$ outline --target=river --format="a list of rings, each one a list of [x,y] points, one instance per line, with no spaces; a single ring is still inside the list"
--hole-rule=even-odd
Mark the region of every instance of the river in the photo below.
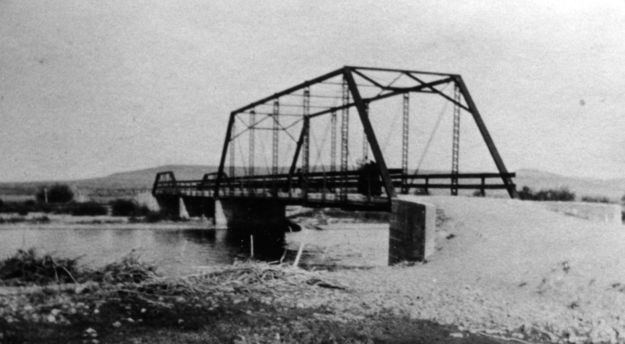
[[[125,225],[78,226],[74,225],[61,228],[54,226],[35,226],[21,225],[19,226],[0,226],[0,260],[12,255],[19,249],[35,248],[39,253],[51,253],[59,257],[80,257],[79,263],[88,267],[98,267],[117,260],[134,250],[143,261],[155,264],[160,272],[167,275],[179,275],[197,271],[198,267],[210,266],[222,264],[231,264],[236,258],[249,253],[249,245],[230,238],[226,229],[205,228],[194,228],[186,226],[173,226],[165,227],[158,225],[152,227],[148,225],[140,226]]]

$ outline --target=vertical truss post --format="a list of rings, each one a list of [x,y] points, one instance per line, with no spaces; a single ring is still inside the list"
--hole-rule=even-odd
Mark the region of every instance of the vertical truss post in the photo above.
[[[255,160],[255,127],[256,115],[255,110],[251,110],[249,114],[249,142],[248,155],[249,153],[248,160],[248,175],[254,175],[255,163],[254,158]]]
[[[332,111],[330,121],[331,121],[330,125],[331,135],[330,160],[330,171],[335,173],[336,169],[336,147],[337,141],[336,143],[337,135],[336,131],[337,123],[337,116],[335,111]]]
[[[461,76],[455,76],[455,82],[459,89],[482,136],[497,167],[503,182],[511,198],[517,198],[517,193],[514,184],[508,174],[508,172],[502,159],[491,137],[471,96]]]
[[[310,92],[308,87],[304,90],[303,105],[303,112],[304,120],[303,124],[304,128],[304,134],[302,162],[302,186],[303,197],[306,201],[308,197],[308,178],[310,158],[310,117],[309,119],[310,111]]]
[[[369,154],[369,144],[367,138],[366,132],[363,129],[362,144],[362,154],[363,163],[366,163],[369,159],[368,152]],[[365,102],[365,110],[367,114],[367,117],[369,114],[369,103]]]
[[[459,103],[460,99],[460,91],[457,85],[454,88],[454,100],[457,102],[454,104],[453,113],[453,125],[452,148],[451,187],[451,194],[455,196],[458,195],[458,184],[459,162],[459,154],[460,132],[460,107],[456,103]]]
[[[351,69],[345,67],[344,76],[346,80],[354,102],[370,145],[372,152],[380,172],[388,199],[389,203],[396,194],[392,184],[384,158],[371,124],[366,112],[366,107],[351,73],[352,73]]]
[[[409,93],[403,93],[403,106],[402,129],[402,155],[401,159],[402,175],[402,193],[406,194],[408,191],[407,185],[408,164],[409,142],[409,104],[410,98]]]
[[[229,145],[230,145],[229,152],[229,171],[230,177],[234,177],[236,172],[235,167],[236,160],[235,159],[235,140],[237,139],[231,139]],[[236,121],[232,126],[232,130],[235,131],[236,129]],[[233,190],[233,185],[231,185],[231,193]]]
[[[346,78],[344,75],[342,86],[342,96],[343,106],[346,106],[342,109],[341,116],[341,141],[340,164],[340,172],[346,172],[348,167],[349,143],[349,108],[345,105],[349,104],[349,89]],[[347,177],[345,177],[345,181],[344,185],[341,189],[341,199],[346,200],[347,196]]]
[[[278,174],[279,145],[279,133],[280,129],[279,122],[279,110],[280,106],[278,98],[276,99],[273,104],[273,111],[272,116],[273,120],[272,135],[272,174],[274,175]]]
[[[222,152],[216,180],[215,184],[214,191],[215,198],[219,198],[219,188],[222,182],[225,168],[225,160],[228,153],[229,142],[231,141],[232,134],[236,113],[232,112],[230,115],[227,128],[223,146],[222,147]]]

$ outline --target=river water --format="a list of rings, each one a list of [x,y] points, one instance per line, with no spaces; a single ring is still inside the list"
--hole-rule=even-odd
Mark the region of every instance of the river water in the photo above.
[[[39,253],[52,253],[56,256],[69,258],[80,257],[79,263],[88,267],[97,267],[118,260],[133,250],[139,255],[140,260],[155,264],[160,272],[169,275],[180,275],[197,271],[199,267],[212,266],[222,264],[231,264],[236,258],[249,254],[249,247],[245,241],[231,239],[226,229],[202,228],[148,228],[125,228],[119,225],[112,228],[105,226],[90,226],[86,227],[72,226],[68,228],[13,226],[0,229],[0,259],[13,255],[19,249],[35,248]]]

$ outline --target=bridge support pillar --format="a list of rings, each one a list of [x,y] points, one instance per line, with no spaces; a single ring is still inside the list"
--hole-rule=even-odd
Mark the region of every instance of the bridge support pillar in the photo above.
[[[400,198],[393,198],[391,206],[390,228],[389,243],[389,266],[404,261],[412,262],[421,261],[425,261],[435,250],[436,207],[428,203],[422,202],[413,196],[403,196]]]
[[[215,200],[214,211],[214,218],[213,216],[214,225],[218,228],[226,228],[228,223],[224,212],[222,204],[220,200]]]
[[[283,202],[268,200],[242,199],[221,199],[220,202],[229,229],[240,230],[248,228],[261,229],[268,232],[277,231],[283,232],[287,229],[287,222],[285,214],[285,206]]]
[[[227,224],[229,235],[232,238],[240,242],[243,247],[249,245],[250,240],[250,236],[254,236],[255,253],[266,253],[266,258],[278,258],[282,252],[284,241],[284,234],[289,224],[285,215],[285,204],[279,201],[246,199],[221,199],[220,201]]]
[[[167,216],[172,217],[177,217],[179,213],[179,205],[180,207],[179,198],[177,195],[159,195],[155,196],[161,213]]]
[[[159,195],[155,197],[162,213],[171,217],[178,218],[199,217],[203,215],[207,217],[213,217],[215,210],[215,200],[198,196]]]
[[[183,197],[179,197],[178,218],[185,220],[189,219],[190,216],[184,201]]]

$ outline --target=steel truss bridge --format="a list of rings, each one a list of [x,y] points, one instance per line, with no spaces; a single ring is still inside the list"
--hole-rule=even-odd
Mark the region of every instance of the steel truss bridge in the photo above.
[[[427,194],[434,189],[448,189],[452,195],[458,195],[459,190],[474,190],[483,195],[486,190],[502,189],[511,197],[516,197],[514,173],[509,173],[474,102],[462,77],[458,74],[438,73],[409,70],[346,66],[256,101],[231,112],[227,127],[218,172],[205,174],[201,180],[177,180],[172,172],[157,173],[152,192],[157,198],[168,196],[223,199],[275,200],[288,204],[296,204],[314,207],[332,207],[389,210],[391,198],[399,194]],[[411,96],[422,94],[437,97],[452,108],[450,121],[452,125],[450,171],[443,173],[424,172],[413,165],[418,161],[420,165],[433,137],[424,144],[425,149],[421,155],[410,153],[413,146],[415,129],[421,122],[411,109]],[[497,171],[461,173],[459,167],[462,116],[473,122]],[[398,112],[401,116],[401,129],[397,130],[389,112]],[[386,125],[389,129],[383,143],[377,129]],[[442,111],[431,134],[436,131],[443,117]],[[396,98],[394,105],[388,102]],[[388,142],[395,142],[389,148]]]

